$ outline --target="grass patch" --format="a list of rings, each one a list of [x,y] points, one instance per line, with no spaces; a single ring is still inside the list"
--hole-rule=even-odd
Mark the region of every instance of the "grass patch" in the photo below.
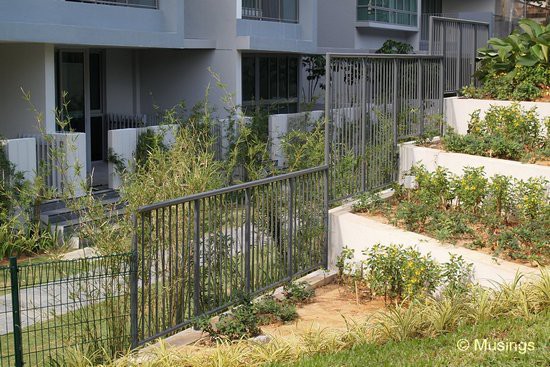
[[[307,367],[328,366],[332,367],[341,366],[349,367],[354,366],[362,367],[369,366],[546,366],[550,364],[550,350],[548,334],[550,327],[550,314],[546,312],[535,316],[528,320],[521,318],[502,318],[460,328],[455,332],[430,339],[412,339],[401,342],[389,342],[383,345],[373,344],[364,344],[347,351],[328,354],[320,354],[305,358],[296,363],[290,364],[273,364],[269,366],[286,366]],[[523,353],[519,350],[503,351],[485,351],[475,350],[475,340],[487,339],[490,346],[494,342],[534,342],[534,350]],[[469,340],[470,348],[465,351],[458,350],[457,343],[462,339]]]

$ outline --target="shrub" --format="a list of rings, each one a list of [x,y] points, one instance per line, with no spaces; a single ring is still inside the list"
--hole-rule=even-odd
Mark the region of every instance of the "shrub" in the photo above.
[[[450,131],[443,137],[442,142],[445,149],[449,151],[477,155],[516,160],[525,160],[534,157],[547,155],[548,138],[543,134],[544,130],[538,114],[535,109],[525,110],[517,103],[510,106],[491,106],[483,119],[480,110],[475,111],[471,116],[468,129],[468,134],[462,136]]]
[[[463,175],[459,176],[450,173],[441,167],[430,173],[423,165],[412,167],[411,172],[416,176],[417,186],[411,189],[405,189],[405,193],[396,198],[391,198],[388,205],[393,205],[392,210],[372,210],[384,215],[394,224],[418,232],[425,232],[441,240],[449,241],[464,240],[467,247],[476,248],[489,246],[499,254],[515,259],[522,259],[546,264],[550,259],[550,250],[544,245],[550,235],[550,205],[546,189],[548,182],[542,178],[523,181],[500,175],[487,179],[482,168],[465,168]]]
[[[254,303],[254,311],[258,318],[260,325],[268,324],[274,322],[274,321],[287,322],[294,320],[298,318],[298,314],[296,310],[296,306],[294,303],[287,301],[279,301],[270,296],[266,296]]]
[[[291,282],[284,285],[283,290],[286,299],[293,303],[306,303],[310,302],[315,295],[315,290],[306,282]]]
[[[391,245],[386,247],[378,244],[364,254],[369,257],[365,262],[368,271],[367,278],[370,289],[376,295],[384,295],[385,299],[394,300],[402,300],[408,297],[413,298],[429,295],[434,291],[438,284],[440,270],[438,265],[429,255],[423,256],[415,249],[411,248],[405,248],[401,245]]]

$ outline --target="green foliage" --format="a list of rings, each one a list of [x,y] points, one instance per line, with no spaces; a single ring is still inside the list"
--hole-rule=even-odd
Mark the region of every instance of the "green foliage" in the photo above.
[[[270,296],[263,296],[261,299],[254,303],[254,311],[258,318],[260,326],[276,322],[287,322],[292,321],[298,318],[298,314],[296,310],[296,306],[294,303],[287,301],[280,301]]]
[[[354,202],[352,208],[354,212],[360,212],[369,213],[381,210],[383,207],[385,202],[381,197],[379,193],[373,192],[375,193],[369,191],[359,195],[357,198],[356,202]]]
[[[503,39],[493,38],[489,40],[490,48],[483,48],[478,51],[479,66],[475,76],[483,82],[483,88],[477,89],[472,86],[463,89],[463,95],[472,98],[488,98],[520,100],[536,100],[549,90],[550,82],[550,61],[549,57],[550,39],[550,25],[545,26],[527,18],[519,21],[519,28]]]
[[[326,69],[326,60],[324,55],[309,55],[302,58],[302,67],[306,73],[307,87],[307,95],[306,93],[305,86],[301,89],[304,96],[304,99],[309,96],[309,102],[315,102],[315,95],[318,87],[323,90],[325,89],[325,84],[320,81],[325,77]]]
[[[323,164],[325,159],[324,134],[324,118],[312,126],[308,116],[306,114],[305,125],[292,130],[283,136],[281,140],[281,147],[287,161],[286,165],[289,172],[315,167]]]
[[[448,151],[506,159],[517,160],[530,160],[547,157],[548,149],[550,142],[548,135],[544,133],[542,123],[535,109],[525,110],[519,104],[515,103],[509,106],[491,106],[483,119],[481,116],[481,110],[476,110],[471,116],[467,135],[459,135],[450,130],[442,139],[443,147]]]
[[[250,296],[242,294],[237,306],[233,307],[229,312],[222,314],[217,322],[211,322],[209,315],[202,318],[195,323],[195,327],[208,333],[212,339],[216,341],[229,340],[237,340],[254,337],[261,333],[258,324],[258,319]]]
[[[384,42],[381,48],[376,51],[377,54],[409,54],[413,53],[413,48],[410,44],[390,39],[389,39]]]
[[[290,282],[285,284],[283,288],[283,293],[286,299],[293,303],[307,303],[311,301],[315,295],[315,290],[306,282]]]
[[[511,258],[527,260],[544,264],[550,262],[550,249],[547,245],[547,240],[550,236],[550,204],[546,189],[548,182],[543,179],[516,180],[510,177],[498,175],[487,179],[482,168],[465,168],[463,175],[457,176],[440,167],[433,172],[428,172],[424,166],[416,166],[410,171],[416,177],[416,188],[406,189],[404,194],[390,200],[390,204],[395,207],[391,210],[371,209],[372,212],[383,214],[394,224],[419,232],[425,232],[441,240],[451,241],[464,240],[466,246],[474,248],[489,247],[497,253]]]
[[[163,135],[157,133],[151,129],[147,129],[146,131],[139,134],[136,147],[135,156],[136,166],[143,166],[147,161],[150,155],[154,154],[154,152],[159,150],[163,152],[167,151],[167,147],[163,142]]]
[[[461,255],[451,254],[449,261],[441,265],[441,272],[442,282],[446,285],[445,290],[451,294],[463,293],[469,290],[469,286],[472,284],[473,274],[473,264],[465,262]]]
[[[375,295],[383,295],[391,300],[402,300],[406,298],[413,298],[426,296],[432,293],[438,284],[440,270],[438,265],[429,255],[423,256],[414,248],[405,248],[401,245],[391,245],[386,247],[378,244],[364,254],[369,258],[365,261],[368,271],[367,279],[371,290]]]

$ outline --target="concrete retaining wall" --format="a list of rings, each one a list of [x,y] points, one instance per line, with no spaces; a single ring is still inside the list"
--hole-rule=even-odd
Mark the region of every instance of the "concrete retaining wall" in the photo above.
[[[444,108],[447,125],[455,130],[458,134],[465,135],[467,132],[471,114],[477,110],[481,110],[480,117],[484,117],[487,110],[492,106],[508,106],[515,102],[508,101],[488,100],[471,99],[456,97],[451,97],[449,98],[445,98]],[[530,109],[536,106],[536,110],[542,120],[546,117],[550,117],[550,103],[546,102],[518,102],[525,109]]]
[[[447,152],[440,150],[431,148],[415,146],[414,143],[406,143],[399,146],[399,175],[401,182],[406,184],[406,174],[411,168],[414,165],[422,163],[429,171],[434,171],[439,166],[445,167],[451,172],[458,175],[462,174],[465,167],[484,167],[486,175],[489,177],[499,174],[500,175],[512,176],[518,179],[525,180],[536,177],[543,177],[550,181],[550,167],[533,164],[527,164],[514,161],[457,153]]]

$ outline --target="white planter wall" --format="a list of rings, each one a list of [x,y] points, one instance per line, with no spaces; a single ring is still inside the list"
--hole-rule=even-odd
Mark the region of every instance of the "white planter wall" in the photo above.
[[[456,133],[463,135],[467,134],[468,126],[471,114],[477,110],[481,110],[480,117],[484,117],[487,110],[492,106],[509,106],[514,102],[508,101],[486,100],[459,98],[459,97],[445,98],[444,106],[446,121],[448,126],[453,128]],[[536,106],[536,110],[542,121],[546,117],[550,117],[550,103],[546,102],[518,102],[525,109],[530,109]]]
[[[287,133],[293,129],[299,128],[304,122],[307,117],[311,122],[315,123],[323,117],[324,111],[313,111],[311,112],[307,112],[288,114],[277,114],[269,116],[268,125],[268,131],[271,144],[270,151],[271,159],[278,162],[276,163],[280,168],[284,166],[286,162],[281,145],[282,139]]]
[[[431,148],[414,146],[414,143],[406,143],[399,146],[399,176],[405,185],[411,184],[406,179],[406,173],[410,170],[412,166],[421,163],[430,171],[435,171],[438,165],[447,168],[450,172],[458,175],[462,174],[465,167],[484,167],[487,177],[491,177],[498,174],[501,175],[512,176],[517,179],[526,180],[530,178],[542,177],[550,181],[550,167],[533,164],[527,164],[514,161],[457,153],[447,152],[440,150]]]
[[[66,172],[64,173],[57,173],[61,176],[57,188],[60,191],[64,191],[68,185],[73,186],[75,196],[81,196],[85,194],[85,190],[87,178],[86,153],[86,133],[53,133],[55,134],[50,134],[56,142],[61,143],[60,146],[62,150],[61,154],[65,156]]]
[[[13,164],[16,171],[23,173],[25,180],[33,181],[36,175],[37,162],[36,159],[36,140],[33,138],[21,138],[19,139],[11,139],[4,141],[4,149],[7,159]]]
[[[172,145],[175,141],[178,125],[164,125],[162,126],[154,126],[143,128],[136,128],[112,130],[108,130],[108,148],[123,161],[127,169],[131,169],[135,151],[136,151],[139,135],[149,130],[164,133],[163,143],[168,146]],[[115,189],[120,187],[122,183],[121,178],[113,162],[108,162],[108,186]]]

